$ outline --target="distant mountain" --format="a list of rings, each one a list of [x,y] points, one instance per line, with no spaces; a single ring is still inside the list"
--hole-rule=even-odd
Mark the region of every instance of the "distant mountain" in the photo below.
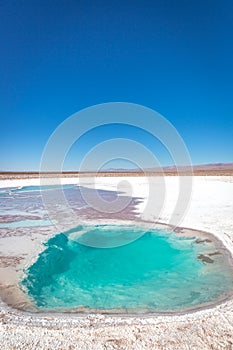
[[[207,164],[193,165],[192,167],[188,166],[180,166],[177,170],[177,167],[173,166],[166,166],[162,168],[147,168],[141,170],[137,168],[136,169],[118,168],[108,168],[97,172],[103,174],[120,174],[125,175],[129,173],[135,174],[139,174],[144,172],[151,173],[164,173],[168,175],[171,174],[177,175],[177,171],[187,172],[189,176],[192,169],[195,175],[200,175],[205,172],[211,175],[215,175],[215,172],[221,175],[227,174],[228,175],[233,175],[233,162],[229,163],[213,163]],[[38,171],[0,171],[0,174],[4,176],[13,176],[15,173],[17,176],[24,175],[37,176],[41,173]],[[74,174],[78,175],[80,172],[76,170],[71,170],[67,171],[61,172],[66,176]],[[81,174],[96,174],[96,171],[92,170],[88,171],[82,171]],[[48,174],[50,176],[60,174],[59,172],[54,172],[43,172],[44,174]]]
[[[122,173],[123,172],[138,172],[141,170],[137,168],[135,169],[119,168],[109,168],[107,169],[102,170],[99,172],[114,172],[114,173],[118,172]]]
[[[213,163],[207,164],[193,165],[192,168],[195,171],[208,171],[229,170],[233,170],[233,162],[229,163]],[[174,166],[167,166],[160,168],[146,168],[141,170],[141,171],[152,172],[159,172],[163,171],[167,172],[171,171],[172,172],[177,171],[175,170],[186,171],[191,170],[191,166],[183,166],[177,167],[173,165]],[[136,169],[116,168],[111,168],[100,171],[102,172],[111,172],[115,173],[120,172],[120,173],[125,172],[129,173],[132,172],[140,172],[140,169],[136,168]]]

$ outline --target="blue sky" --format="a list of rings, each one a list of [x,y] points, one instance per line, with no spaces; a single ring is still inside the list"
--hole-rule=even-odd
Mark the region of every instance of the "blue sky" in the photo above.
[[[141,104],[156,110],[169,120],[177,129],[185,141],[194,164],[233,161],[233,20],[233,2],[229,0],[180,0],[126,1],[54,0],[40,1],[6,0],[0,2],[0,106],[1,124],[0,145],[1,149],[0,162],[0,170],[37,170],[45,143],[56,127],[69,116],[79,110],[98,103],[120,101]],[[107,139],[109,135],[131,137],[143,143],[152,150],[163,165],[171,164],[169,156],[147,135],[121,127],[113,132],[108,128],[96,130],[83,138],[76,152],[71,152],[66,165],[67,169],[75,170],[86,151],[96,142]],[[123,163],[119,162],[114,165],[121,167]]]

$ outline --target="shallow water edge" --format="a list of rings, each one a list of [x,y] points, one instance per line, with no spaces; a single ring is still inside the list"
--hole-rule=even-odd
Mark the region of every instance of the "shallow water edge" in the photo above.
[[[125,309],[120,310],[118,309],[113,309],[105,310],[101,309],[79,308],[75,308],[72,310],[63,309],[55,310],[54,309],[50,310],[48,309],[44,310],[36,308],[30,297],[21,292],[19,285],[15,285],[13,296],[9,296],[9,291],[8,286],[1,288],[2,299],[5,300],[10,308],[17,309],[24,313],[32,312],[33,313],[46,315],[49,314],[60,314],[65,313],[66,315],[71,314],[83,315],[92,314],[103,314],[114,316],[114,315],[129,316],[139,316],[167,315],[179,315],[211,308],[233,298],[233,291],[222,296],[215,300],[198,305],[174,310],[152,311],[148,309],[140,310],[139,312],[135,311],[132,312]],[[206,240],[210,240],[215,242],[219,249],[223,250],[228,260],[229,264],[233,267],[233,259],[231,254],[217,237],[213,234],[203,231],[180,227],[174,230],[177,236],[188,237],[194,238],[201,241]],[[98,220],[98,224],[125,224],[135,226],[135,225],[147,229],[160,229],[167,230],[168,235],[174,227],[161,223],[153,223],[139,220],[135,221],[125,220],[120,221],[118,220]],[[24,272],[21,270],[19,281],[24,277]],[[33,261],[30,261],[27,265],[22,268],[26,269]],[[92,225],[96,220],[93,222],[89,220],[88,224]],[[36,261],[37,256],[32,260]],[[47,247],[43,247],[44,250]]]

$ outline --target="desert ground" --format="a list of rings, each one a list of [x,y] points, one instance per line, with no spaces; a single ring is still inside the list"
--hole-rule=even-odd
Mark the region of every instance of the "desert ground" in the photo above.
[[[233,297],[213,306],[192,312],[168,315],[114,315],[92,314],[46,314],[27,312],[10,307],[2,299],[0,307],[0,329],[1,349],[133,349],[204,349],[233,349]],[[217,173],[201,169],[201,175],[193,175],[192,194],[179,226],[211,233],[220,239],[233,257],[233,176],[226,169]],[[10,287],[16,282],[21,269],[29,263],[33,252],[34,256],[42,249],[42,243],[45,238],[37,237],[17,237],[13,235],[9,237],[0,237],[1,277],[9,287],[8,293],[13,293]],[[136,208],[138,217],[145,221],[158,221],[153,212],[145,209],[148,196],[148,182],[146,177],[141,174],[123,174],[119,173],[114,176],[110,173],[94,178],[86,174],[85,185],[99,189],[116,190],[118,184],[122,182],[122,187],[127,192],[130,186],[132,195],[142,199]],[[159,215],[159,223],[168,224],[176,203],[179,190],[179,177],[167,173],[164,179],[166,187],[166,196],[163,207]],[[0,178],[0,188],[30,185],[40,185],[38,174],[9,174],[3,173]],[[80,177],[76,174],[70,173],[58,179],[54,179],[54,183],[80,183]],[[155,184],[158,177],[152,174]],[[50,179],[55,174],[49,174]]]

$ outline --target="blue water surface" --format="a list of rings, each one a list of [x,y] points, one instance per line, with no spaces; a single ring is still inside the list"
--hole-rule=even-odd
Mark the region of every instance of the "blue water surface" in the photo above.
[[[26,275],[21,284],[23,289],[27,291],[33,302],[39,309],[94,310],[136,312],[172,311],[201,305],[216,300],[233,289],[233,279],[232,270],[222,254],[210,255],[217,249],[212,242],[197,243],[195,238],[177,237],[175,233],[169,234],[164,230],[147,230],[134,226],[95,225],[77,227],[78,241],[74,239],[74,232],[58,234],[46,243],[46,248],[39,256],[36,262],[26,271]],[[93,238],[103,240],[114,237],[121,237],[125,234],[128,240],[129,236],[137,235],[139,230],[143,230],[141,237],[129,244],[114,248],[94,248],[87,245],[92,242]],[[208,264],[198,257],[203,253],[212,258],[212,262]]]

